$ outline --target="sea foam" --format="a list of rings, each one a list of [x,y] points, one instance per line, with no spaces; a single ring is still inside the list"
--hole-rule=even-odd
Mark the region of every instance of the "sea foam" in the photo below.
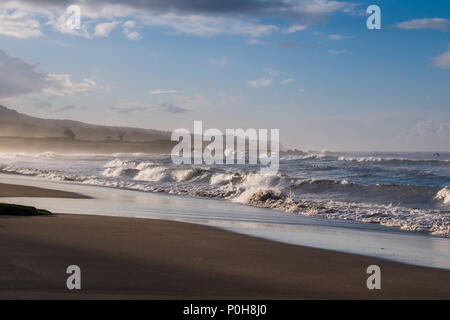
[[[450,189],[447,185],[446,187],[439,191],[436,196],[435,199],[438,200],[442,200],[444,204],[450,204]]]

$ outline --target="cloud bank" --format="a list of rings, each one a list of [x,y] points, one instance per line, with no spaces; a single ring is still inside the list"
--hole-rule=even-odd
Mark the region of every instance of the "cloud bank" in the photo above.
[[[411,30],[412,29],[431,29],[446,30],[450,25],[450,20],[442,18],[425,18],[423,19],[414,19],[412,20],[399,23],[398,22],[396,26],[401,29]]]
[[[277,26],[263,21],[274,19],[283,19],[291,25],[287,28],[287,32],[291,33],[307,29],[310,25],[326,21],[333,14],[354,12],[356,5],[350,2],[331,0],[179,0],[154,0],[150,1],[134,0],[8,0],[0,2],[0,34],[19,38],[38,37],[44,35],[44,30],[48,25],[55,31],[62,33],[83,36],[87,38],[108,36],[111,31],[121,23],[126,37],[131,40],[136,40],[142,37],[140,33],[133,29],[140,25],[147,26],[166,27],[180,33],[204,36],[208,36],[220,34],[230,34],[247,36],[255,38],[265,36],[280,30]],[[81,9],[83,26],[81,30],[72,30],[67,28],[66,21],[68,17],[66,9],[69,5],[79,5]]]
[[[64,74],[54,74],[41,72],[37,70],[37,66],[23,61],[19,58],[11,57],[0,49],[0,98],[7,98],[34,93],[45,93],[50,95],[65,96],[85,95],[90,93],[93,88],[97,87],[96,83],[91,79],[85,79],[79,83],[72,82],[70,75]]]

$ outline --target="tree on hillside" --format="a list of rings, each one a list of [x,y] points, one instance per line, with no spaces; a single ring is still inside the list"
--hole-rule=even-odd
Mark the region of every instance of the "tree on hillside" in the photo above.
[[[75,140],[76,134],[72,131],[69,129],[65,129],[64,133],[63,133],[66,139],[73,140]]]

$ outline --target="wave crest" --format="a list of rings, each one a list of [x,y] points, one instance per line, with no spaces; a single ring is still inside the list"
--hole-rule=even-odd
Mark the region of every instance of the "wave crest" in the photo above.
[[[442,200],[444,204],[450,204],[450,188],[447,186],[438,192],[435,198],[437,200]]]

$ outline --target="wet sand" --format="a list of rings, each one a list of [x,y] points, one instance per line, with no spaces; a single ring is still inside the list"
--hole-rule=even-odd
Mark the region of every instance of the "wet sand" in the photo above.
[[[0,299],[150,299],[396,299],[450,299],[450,271],[406,265],[374,258],[299,246],[288,245],[232,233],[213,228],[190,224],[157,220],[79,215],[55,215],[38,217],[0,217]],[[66,289],[66,268],[70,265],[79,265],[82,271],[82,290],[74,292]],[[373,264],[381,266],[381,290],[368,290],[366,286],[366,268]],[[33,188],[37,195],[45,197],[56,192],[45,189]],[[9,192],[0,187],[0,196]],[[16,187],[16,194],[20,194],[20,187]],[[30,191],[25,186],[23,194]]]
[[[59,198],[82,199],[86,199],[90,197],[75,193],[56,190],[46,189],[34,187],[17,185],[7,184],[0,183],[0,197],[29,197],[52,198]]]

